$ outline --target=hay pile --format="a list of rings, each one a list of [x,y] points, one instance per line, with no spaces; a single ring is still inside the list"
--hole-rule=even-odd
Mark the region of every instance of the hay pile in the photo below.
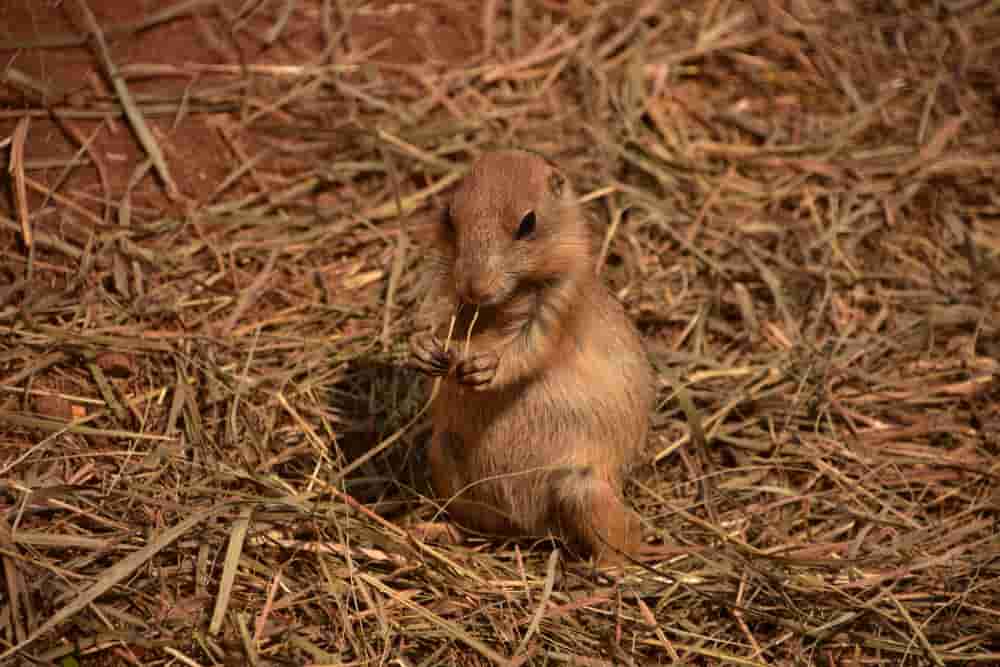
[[[123,68],[106,99],[85,91],[70,103],[40,94],[48,83],[7,61],[5,119],[17,122],[4,156],[12,176],[0,221],[0,664],[368,665],[584,664],[878,665],[1000,664],[1000,4],[984,1],[472,2],[447,16],[480,46],[458,65],[428,46],[419,64],[390,62],[363,40],[358,23],[389,14],[396,3],[185,2],[118,28],[80,22],[90,38],[80,49],[97,68]],[[556,557],[548,544],[471,541],[461,547],[418,542],[404,528],[438,513],[422,475],[424,387],[402,366],[421,295],[421,242],[447,190],[481,151],[526,145],[559,161],[584,194],[603,236],[604,273],[640,325],[662,382],[646,465],[628,490],[649,534],[649,558],[610,577]],[[113,46],[196,15],[279,45],[296,26],[318,25],[322,40],[300,40],[298,64],[274,65],[266,50],[252,61],[174,69],[115,62]],[[131,191],[75,188],[67,178],[101,162],[87,147],[62,161],[32,162],[32,130],[22,119],[115,117],[143,149],[132,187],[158,183],[168,203],[143,203]],[[209,113],[239,153],[209,196],[188,200],[175,175],[198,167],[162,150],[171,120]],[[32,50],[86,41],[80,36],[45,35],[0,46]]]

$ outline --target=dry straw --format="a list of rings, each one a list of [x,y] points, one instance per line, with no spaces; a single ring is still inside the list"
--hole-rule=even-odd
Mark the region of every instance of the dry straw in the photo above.
[[[386,2],[180,2],[120,26],[79,0],[79,32],[0,37],[6,106],[0,117],[10,141],[3,154],[13,185],[0,225],[0,661],[214,664],[419,665],[531,664],[856,665],[1000,664],[1000,262],[999,3],[812,1],[426,3],[420,15],[444,16],[420,63],[391,61],[393,45],[419,43],[416,23],[366,42],[359,27],[391,10]],[[549,154],[572,176],[598,226],[603,273],[641,327],[661,382],[647,459],[628,490],[649,536],[642,562],[610,576],[555,555],[550,542],[423,543],[406,528],[448,504],[430,493],[423,464],[428,394],[404,363],[428,264],[425,241],[446,193],[480,152],[513,144]],[[149,191],[181,192],[186,169],[164,140],[209,115],[232,155],[231,173],[190,206],[149,199]],[[129,42],[176,26],[208,42],[217,62],[164,63]],[[110,85],[68,88],[26,56],[74,47]],[[134,140],[139,157],[128,186],[116,189],[104,139],[107,128]],[[61,126],[74,146],[64,157],[40,153],[38,142]],[[461,58],[446,50],[445,34],[475,45]]]

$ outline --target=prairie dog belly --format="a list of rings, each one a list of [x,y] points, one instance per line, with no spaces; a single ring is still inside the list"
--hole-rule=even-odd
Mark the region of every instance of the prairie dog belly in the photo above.
[[[435,406],[435,423],[439,430],[459,433],[467,449],[503,448],[503,456],[514,460],[507,461],[507,468],[560,463],[621,463],[625,453],[641,446],[646,427],[644,398],[635,385],[643,381],[641,364],[627,348],[619,348],[619,359],[587,350],[594,344],[588,341],[582,345],[568,345],[558,359],[535,378],[500,390],[481,392],[470,391],[451,380],[445,380]]]
[[[431,451],[432,473],[437,494],[450,501],[449,509],[466,525],[491,533],[544,533],[550,512],[547,506],[555,481],[580,470],[618,486],[622,473],[634,460],[645,439],[647,400],[642,350],[626,341],[585,340],[568,345],[558,359],[533,380],[497,391],[473,392],[448,379],[443,385],[435,407],[435,431]],[[608,353],[611,348],[617,349],[617,359]]]

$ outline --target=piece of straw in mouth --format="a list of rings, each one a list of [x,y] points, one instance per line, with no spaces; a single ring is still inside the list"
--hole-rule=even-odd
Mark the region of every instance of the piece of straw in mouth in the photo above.
[[[444,342],[444,350],[447,352],[451,341],[455,326],[457,318],[457,312],[451,315],[448,332],[446,338]]]
[[[464,352],[464,356],[468,358],[471,342],[471,338],[472,332],[479,315],[480,311],[479,306],[477,306],[472,319],[469,325],[466,335],[466,339]]]

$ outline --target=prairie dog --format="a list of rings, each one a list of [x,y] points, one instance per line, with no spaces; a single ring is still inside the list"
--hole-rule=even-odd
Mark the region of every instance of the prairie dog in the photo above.
[[[452,518],[465,527],[491,534],[559,537],[577,555],[591,555],[604,565],[636,552],[642,535],[638,516],[622,501],[622,478],[643,447],[654,396],[652,372],[639,336],[619,303],[595,274],[595,255],[590,232],[567,177],[544,159],[526,151],[500,151],[483,155],[460,184],[437,229],[437,279],[458,314],[449,347],[444,347],[449,321],[442,321],[435,332],[414,336],[411,345],[414,365],[428,375],[444,378],[432,408],[433,430],[429,451],[432,484]],[[466,337],[473,324],[466,355]]]

